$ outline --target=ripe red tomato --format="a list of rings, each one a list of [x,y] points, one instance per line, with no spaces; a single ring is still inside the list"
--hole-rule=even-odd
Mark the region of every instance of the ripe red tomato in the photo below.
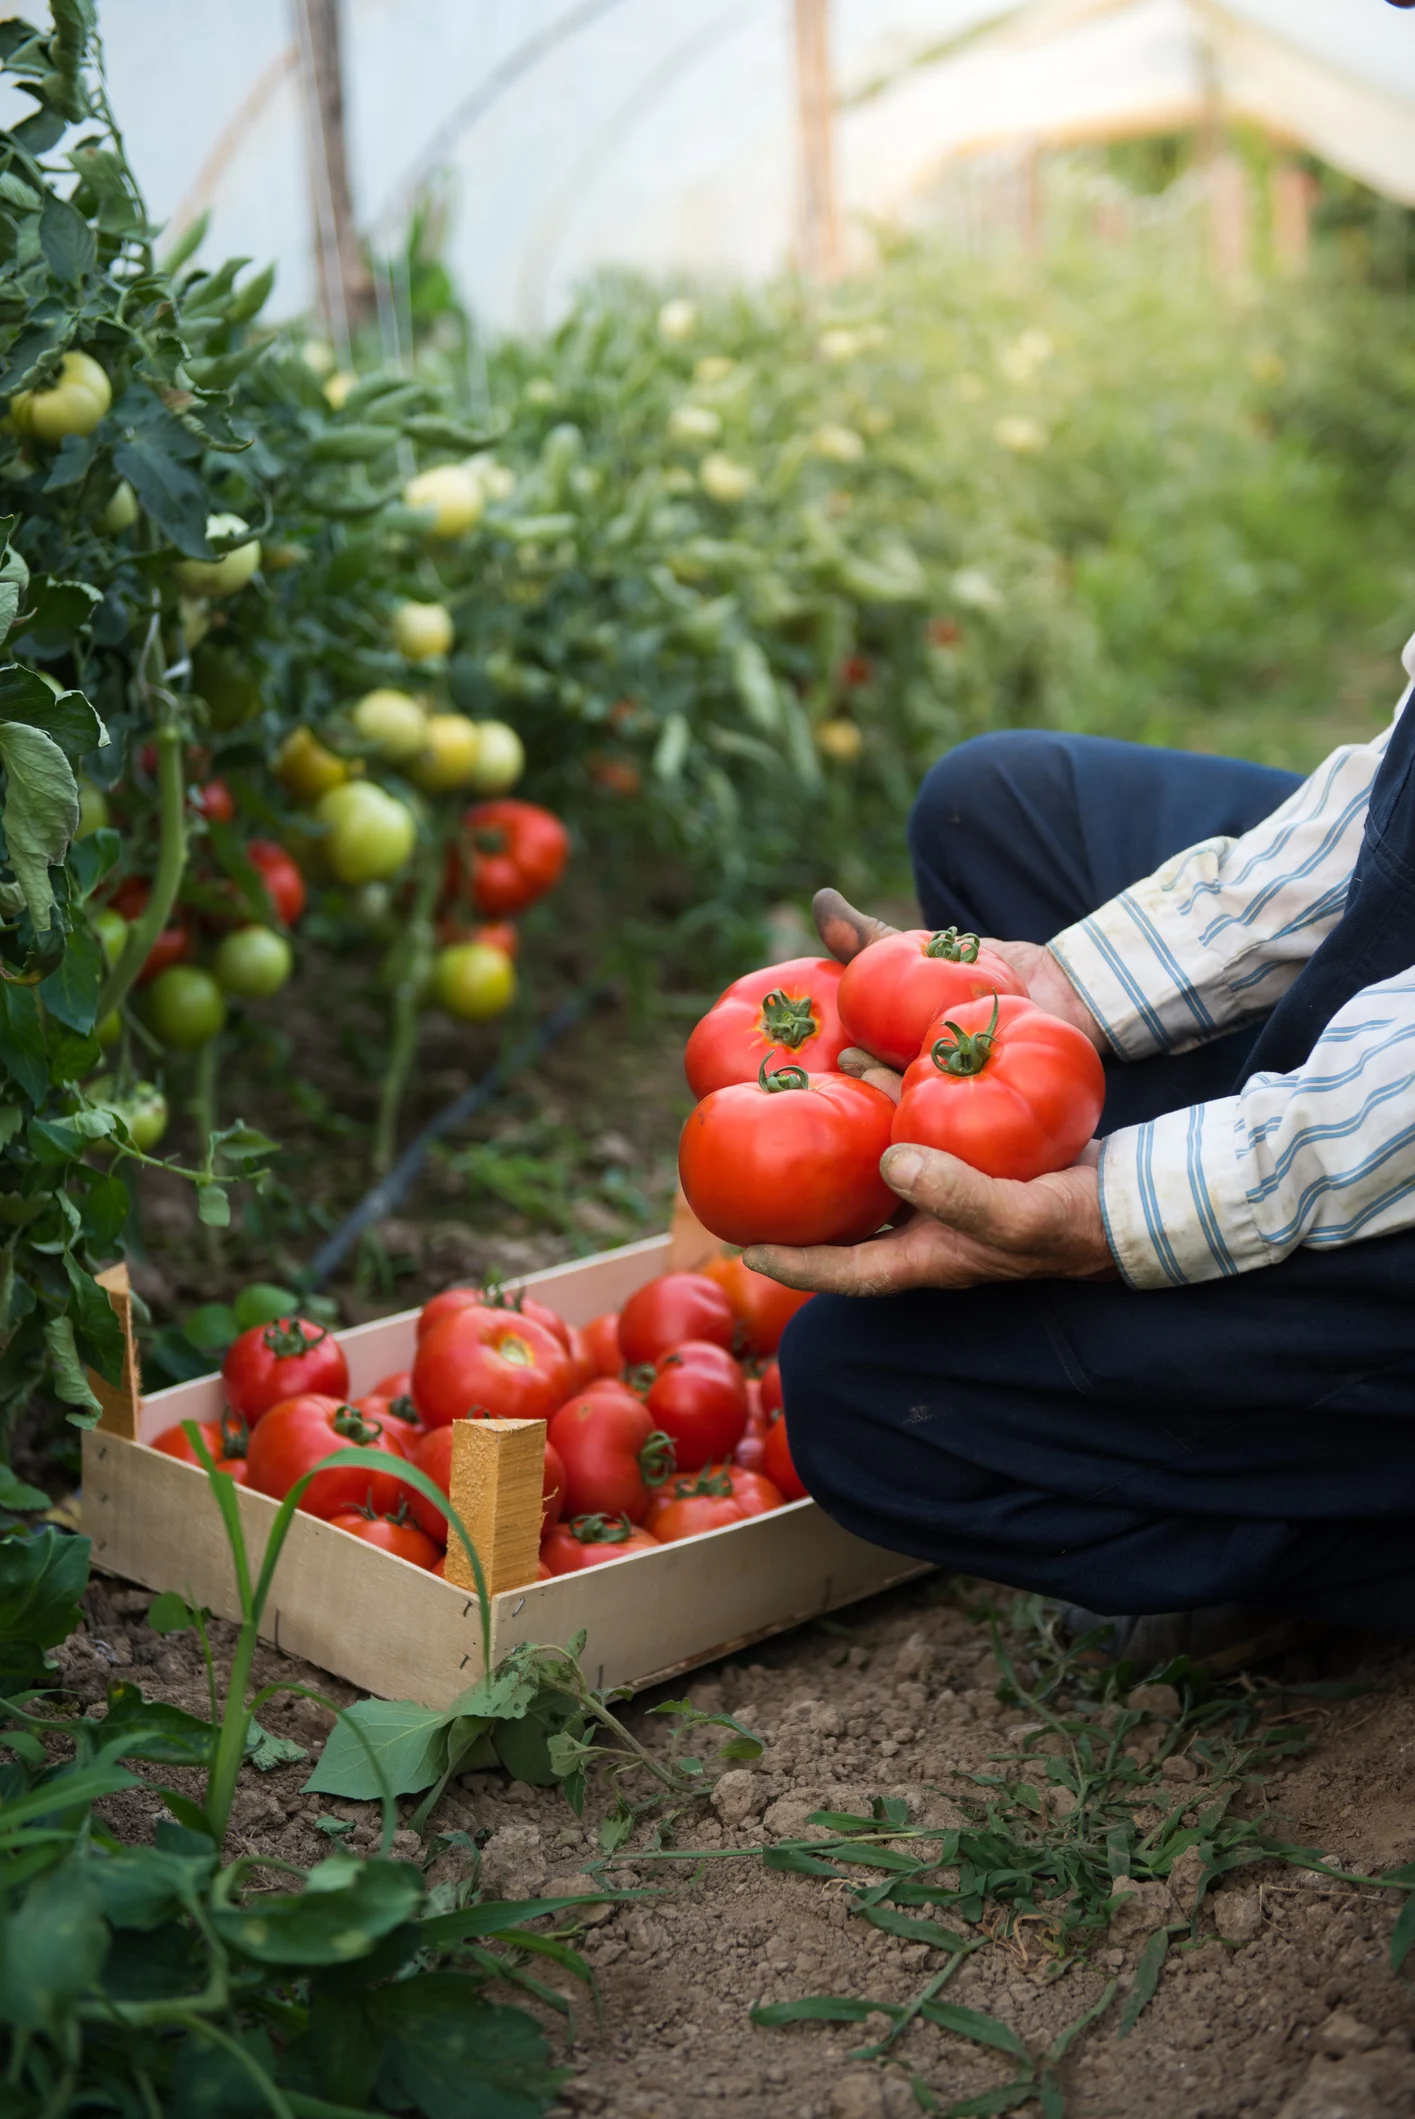
[[[406,1430],[403,1437],[406,1444],[424,1431],[411,1394],[411,1371],[402,1371],[382,1379],[369,1391],[351,1402],[367,1419],[397,1422]]]
[[[370,1514],[362,1510],[341,1510],[327,1519],[335,1526],[425,1570],[432,1571],[443,1556],[437,1544],[406,1516]]]
[[[232,1343],[222,1364],[222,1374],[228,1402],[253,1428],[273,1404],[309,1391],[328,1396],[339,1402],[345,1398],[349,1384],[347,1361],[337,1339],[327,1328],[302,1319],[286,1317],[249,1328]]]
[[[542,1537],[559,1521],[564,1511],[566,1484],[566,1475],[563,1461],[555,1447],[547,1439],[544,1456],[542,1526]]]
[[[159,932],[138,974],[136,983],[141,986],[149,985],[163,972],[188,960],[194,953],[194,936],[184,920],[179,920]]]
[[[227,1473],[239,1484],[246,1484],[248,1432],[243,1418],[228,1412],[220,1421],[198,1424],[198,1432],[217,1468]],[[186,1434],[183,1425],[179,1424],[166,1430],[154,1440],[153,1447],[179,1461],[198,1466],[201,1461]]]
[[[367,1472],[355,1466],[316,1473],[299,1504],[302,1511],[328,1518],[343,1510],[367,1508],[380,1515],[396,1512],[407,1490],[394,1471],[383,1466],[382,1458],[404,1459],[406,1446],[393,1428],[365,1420],[353,1407],[328,1394],[302,1393],[272,1405],[252,1432],[248,1456],[248,1485],[280,1501],[300,1478],[333,1452],[348,1448],[368,1450],[372,1461]]]
[[[749,974],[730,985],[692,1031],[683,1056],[692,1094],[698,1099],[730,1083],[755,1080],[763,1060],[772,1055],[779,1061],[792,1061],[812,1073],[831,1072],[849,1040],[840,1019],[835,999],[845,968],[833,959],[799,958]]]
[[[743,1246],[760,1242],[801,1245],[857,1242],[877,1231],[899,1204],[879,1174],[879,1160],[889,1142],[895,1107],[881,1090],[846,1075],[810,1075],[792,1066],[768,1074],[765,1063],[757,1082],[733,1084],[706,1097],[690,1114],[679,1143],[679,1175],[690,1207],[701,1223],[721,1240]]]
[[[742,1468],[753,1471],[762,1471],[765,1439],[768,1423],[761,1404],[761,1387],[758,1379],[748,1377],[746,1381],[748,1408],[747,1426],[741,1439],[732,1453],[732,1463]]]
[[[518,957],[520,945],[519,929],[510,921],[480,923],[453,916],[444,916],[437,921],[435,930],[438,943],[445,947],[469,941],[493,949],[514,960]]]
[[[618,1337],[623,1361],[632,1367],[656,1363],[660,1356],[685,1340],[710,1341],[727,1350],[734,1346],[735,1322],[727,1296],[717,1284],[701,1273],[671,1272],[657,1277],[630,1295],[619,1316]]]
[[[888,936],[866,947],[845,968],[838,994],[839,1012],[849,1039],[895,1069],[904,1069],[918,1056],[925,1034],[934,1019],[977,997],[998,994],[1025,996],[1026,988],[1006,960],[979,943],[979,937],[950,928],[932,933],[921,929]]]
[[[468,878],[476,912],[493,920],[518,915],[554,887],[563,873],[569,855],[569,836],[563,823],[548,810],[510,797],[473,805],[464,815],[459,845],[449,854],[447,889],[450,897],[466,899]]]
[[[619,1312],[611,1312],[600,1315],[581,1328],[581,1336],[598,1375],[605,1377],[618,1377],[624,1365],[624,1358],[619,1337]]]
[[[447,1315],[472,1307],[490,1308],[529,1318],[543,1329],[551,1332],[568,1351],[570,1345],[569,1328],[557,1312],[534,1298],[519,1291],[511,1295],[499,1286],[485,1288],[460,1284],[444,1290],[429,1300],[420,1313],[417,1325],[417,1337],[419,1341]]]
[[[872,680],[875,666],[869,657],[856,654],[843,659],[838,672],[838,681],[844,688],[856,688],[869,684]]]
[[[300,919],[306,907],[306,886],[298,866],[285,848],[274,841],[257,839],[249,842],[245,849],[247,859],[259,873],[274,912],[283,925],[292,926]]]
[[[740,1257],[715,1259],[703,1269],[722,1288],[728,1297],[746,1351],[760,1359],[774,1355],[790,1316],[812,1299],[809,1293],[789,1288],[747,1267]]]
[[[764,1369],[760,1381],[761,1408],[765,1417],[769,1423],[773,1415],[781,1409],[783,1400],[779,1363],[773,1359]]]
[[[600,1514],[625,1515],[637,1523],[645,1519],[652,1489],[675,1469],[674,1446],[639,1399],[623,1387],[615,1386],[570,1399],[552,1418],[547,1435],[562,1462],[565,1483],[562,1513],[571,1516]]]
[[[709,1465],[693,1479],[676,1479],[672,1496],[655,1515],[651,1527],[658,1542],[666,1544],[726,1526],[780,1507],[782,1497],[768,1477],[729,1465]]]
[[[583,1330],[577,1327],[566,1327],[566,1338],[572,1369],[571,1393],[580,1390],[595,1380],[601,1380],[597,1364],[589,1348]]]
[[[648,1533],[632,1525],[627,1517],[609,1518],[591,1515],[556,1524],[547,1535],[541,1549],[541,1559],[553,1575],[563,1575],[630,1555],[659,1549],[657,1540]]]
[[[807,1490],[796,1472],[788,1444],[786,1422],[784,1414],[777,1417],[768,1430],[765,1448],[765,1471],[786,1501],[808,1498]]]
[[[728,1457],[746,1431],[748,1408],[745,1384],[739,1364],[719,1346],[705,1341],[686,1341],[660,1358],[645,1403],[655,1425],[671,1437],[678,1469],[691,1472],[714,1460]]]
[[[572,1372],[568,1352],[557,1337],[532,1319],[510,1310],[475,1306],[453,1311],[440,1319],[419,1343],[413,1365],[413,1397],[424,1423],[431,1428],[465,1416],[547,1420],[567,1396]]]
[[[905,1074],[903,1094],[894,1120],[893,1139],[945,1150],[992,1177],[1026,1181],[1070,1165],[1093,1135],[1106,1093],[1103,1066],[1094,1047],[1077,1028],[1019,998],[995,997],[963,1005],[930,1026],[924,1049]]]
[[[188,800],[191,807],[212,822],[227,823],[233,821],[236,814],[236,804],[230,789],[224,780],[217,778],[203,784],[188,788]]]

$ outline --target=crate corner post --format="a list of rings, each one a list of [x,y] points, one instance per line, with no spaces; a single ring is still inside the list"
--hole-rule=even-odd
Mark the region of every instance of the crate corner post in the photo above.
[[[463,1419],[454,1422],[450,1501],[465,1525],[480,1558],[489,1597],[536,1582],[543,1504],[545,1421],[534,1420]],[[449,1529],[446,1570],[447,1580],[468,1591],[476,1588],[468,1557],[454,1527]]]

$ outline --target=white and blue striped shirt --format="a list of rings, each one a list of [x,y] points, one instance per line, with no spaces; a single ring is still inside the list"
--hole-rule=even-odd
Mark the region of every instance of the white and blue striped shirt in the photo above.
[[[1336,1246],[1415,1226],[1415,971],[1415,967],[1361,991],[1332,1017],[1301,1067],[1288,1074],[1257,1073],[1236,1093],[1111,1134],[1100,1155],[1101,1198],[1110,1244],[1125,1279],[1138,1288],[1174,1286],[1230,1275],[1279,1261],[1300,1245]],[[1122,1058],[1182,1051],[1268,1013],[1340,918],[1362,837],[1370,791],[1390,736],[1389,728],[1371,742],[1340,748],[1272,815],[1240,838],[1218,837],[1196,844],[1053,940],[1050,947]],[[1414,639],[1405,650],[1406,667],[1415,675]]]

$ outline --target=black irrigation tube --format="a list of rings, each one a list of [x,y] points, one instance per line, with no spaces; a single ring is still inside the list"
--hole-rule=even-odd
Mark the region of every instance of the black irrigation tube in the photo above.
[[[519,1072],[545,1054],[590,1008],[613,993],[611,985],[593,985],[578,989],[541,1021],[529,1035],[443,1109],[409,1143],[386,1176],[370,1190],[318,1250],[299,1277],[302,1288],[317,1290],[342,1262],[352,1245],[366,1230],[391,1214],[407,1195],[434,1141],[458,1128],[492,1101]]]

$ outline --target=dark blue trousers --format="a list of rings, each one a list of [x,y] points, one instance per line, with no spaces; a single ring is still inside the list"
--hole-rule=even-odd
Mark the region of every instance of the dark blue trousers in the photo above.
[[[1107,1613],[1165,1611],[1230,1601],[1415,1634],[1415,1236],[1396,1235],[1329,1251],[1300,1250],[1280,1264],[1226,1280],[1150,1293],[1114,1283],[1040,1282],[865,1299],[818,1297],[792,1320],[782,1347],[782,1372],[794,1459],[811,1493],[846,1527],[877,1544]],[[950,753],[924,782],[909,833],[925,922],[1041,942],[1186,846],[1217,832],[1240,833],[1271,812],[1297,783],[1294,776],[1250,764],[1088,738],[1020,731],[979,738]],[[1262,1026],[1184,1055],[1111,1066],[1103,1131],[1231,1091]]]

